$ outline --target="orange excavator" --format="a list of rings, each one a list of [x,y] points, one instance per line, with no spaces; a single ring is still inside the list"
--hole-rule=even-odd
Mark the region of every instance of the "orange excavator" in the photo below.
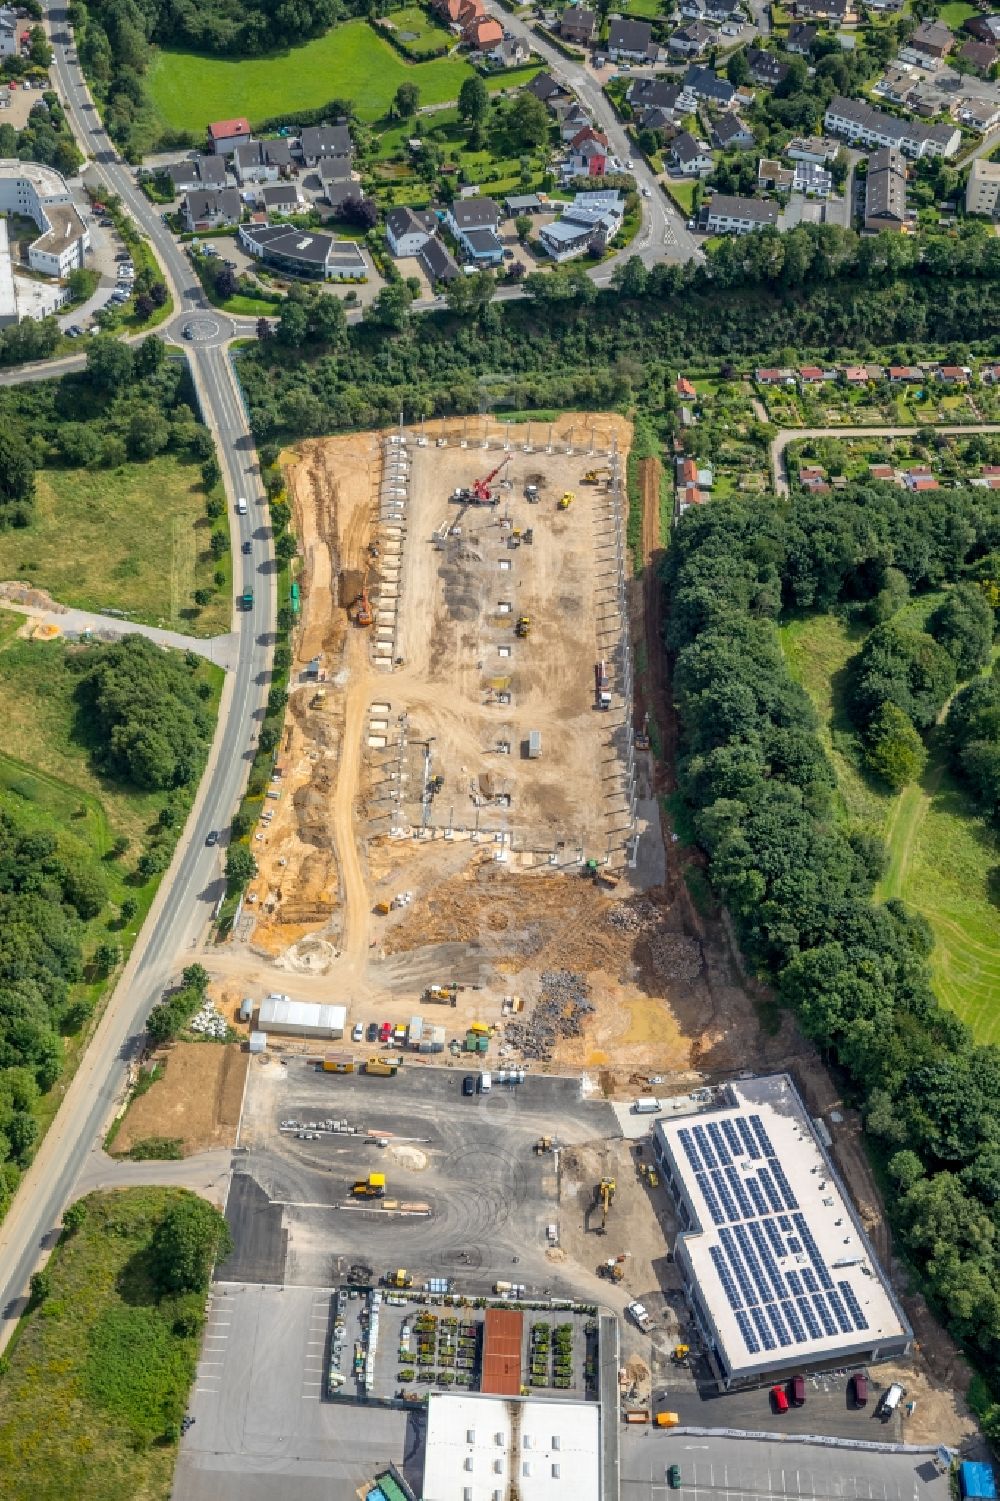
[[[373,626],[374,615],[367,589],[367,576],[356,604],[355,613],[355,622],[358,627],[365,628]]]

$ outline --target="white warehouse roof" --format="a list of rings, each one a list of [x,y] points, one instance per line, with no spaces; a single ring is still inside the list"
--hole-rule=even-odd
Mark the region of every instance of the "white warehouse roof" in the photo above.
[[[597,1403],[525,1400],[433,1393],[429,1397],[422,1501],[495,1501],[516,1493],[520,1501],[599,1501],[601,1467],[599,1409]]]
[[[896,1353],[906,1349],[911,1332],[788,1074],[732,1083],[726,1088],[727,1107],[655,1122],[656,1151],[689,1228],[678,1237],[677,1257],[689,1279],[694,1303],[711,1327],[717,1351],[732,1378],[782,1366],[824,1364],[862,1352]]]
[[[313,1032],[324,1030],[333,1035],[342,1034],[346,1023],[346,1007],[299,1001],[280,996],[270,996],[260,1003],[258,1021],[258,1028],[263,1031],[270,1029],[292,1032],[299,1030]]]

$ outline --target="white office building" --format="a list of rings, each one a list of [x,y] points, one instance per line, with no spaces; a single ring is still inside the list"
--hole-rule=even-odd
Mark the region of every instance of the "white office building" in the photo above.
[[[275,1033],[322,1039],[343,1037],[346,1023],[346,1008],[342,1006],[296,1001],[285,995],[274,994],[261,1001],[256,1029],[266,1034]]]
[[[89,232],[73,201],[72,195],[63,177],[52,168],[14,159],[1,159],[0,164],[0,214],[14,213],[33,220],[42,233],[29,247],[29,263],[32,269],[45,275],[62,278],[84,264],[85,253],[90,247]]]
[[[675,1261],[684,1278],[686,1294],[721,1388],[778,1378],[796,1372],[897,1358],[909,1351],[912,1332],[790,1076],[783,1074],[729,1084],[711,1109],[655,1122],[653,1148],[666,1185],[676,1202],[681,1228],[675,1244]]]

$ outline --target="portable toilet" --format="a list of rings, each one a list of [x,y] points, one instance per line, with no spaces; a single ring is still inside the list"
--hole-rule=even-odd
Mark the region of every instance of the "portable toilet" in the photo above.
[[[240,1021],[245,1023],[250,1021],[252,1014],[254,1003],[251,998],[244,998],[240,1005],[239,1017]]]

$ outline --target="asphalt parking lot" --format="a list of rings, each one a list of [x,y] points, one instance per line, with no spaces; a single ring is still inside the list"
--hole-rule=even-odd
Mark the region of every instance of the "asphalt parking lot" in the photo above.
[[[203,1352],[189,1409],[196,1421],[182,1439],[173,1492],[175,1501],[354,1501],[358,1488],[391,1460],[420,1489],[423,1431],[423,1414],[372,1407],[359,1414],[358,1407],[327,1402],[321,1399],[324,1362],[328,1348],[330,1291],[223,1284],[213,1290]]]
[[[286,1068],[251,1069],[227,1214],[237,1248],[218,1273],[220,1280],[323,1288],[340,1282],[352,1262],[371,1264],[375,1275],[405,1265],[418,1285],[428,1277],[451,1277],[469,1294],[486,1293],[498,1279],[521,1282],[531,1295],[572,1295],[573,1264],[547,1259],[547,1225],[559,1222],[555,1156],[533,1152],[534,1142],[545,1133],[567,1144],[620,1135],[614,1112],[602,1101],[584,1099],[578,1079],[534,1077],[513,1088],[495,1085],[490,1095],[461,1096],[462,1072],[450,1069],[403,1070],[393,1079],[323,1074],[297,1059]],[[386,1174],[388,1198],[402,1204],[426,1206],[411,1213],[388,1212],[374,1201],[351,1199],[351,1184],[374,1170]],[[299,1140],[294,1130],[281,1132],[280,1121],[317,1122],[338,1118],[359,1129],[356,1136],[323,1132],[317,1139]]]
[[[949,1484],[928,1455],[900,1455],[749,1438],[735,1439],[664,1434],[652,1429],[623,1430],[621,1446],[621,1501],[661,1501],[669,1494],[681,1501],[791,1501],[914,1501],[948,1501]],[[669,1493],[664,1470],[675,1462],[681,1468],[681,1490]]]

